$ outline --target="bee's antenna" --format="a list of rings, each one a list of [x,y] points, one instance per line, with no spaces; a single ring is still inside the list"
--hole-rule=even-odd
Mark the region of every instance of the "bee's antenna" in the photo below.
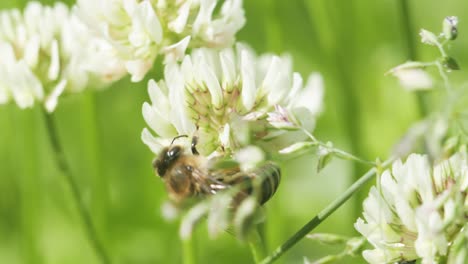
[[[188,137],[188,135],[181,135],[174,137],[170,145],[172,145],[176,139],[183,137]]]

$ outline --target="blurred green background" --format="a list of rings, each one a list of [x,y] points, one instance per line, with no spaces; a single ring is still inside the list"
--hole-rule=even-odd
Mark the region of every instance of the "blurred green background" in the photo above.
[[[293,57],[295,70],[306,76],[313,71],[321,71],[325,80],[325,108],[314,133],[323,141],[332,141],[336,147],[346,150],[366,159],[387,158],[393,145],[413,122],[420,117],[416,96],[402,89],[394,78],[383,75],[387,70],[409,59],[411,46],[416,48],[416,58],[420,60],[432,60],[436,54],[434,49],[421,46],[417,32],[422,27],[440,33],[442,19],[450,14],[460,17],[460,34],[449,53],[459,61],[462,71],[451,74],[456,81],[466,76],[468,33],[466,24],[468,3],[463,1],[411,0],[379,0],[344,1],[330,0],[274,1],[244,0],[247,24],[238,35],[238,39],[252,45],[257,52],[289,53]],[[157,68],[142,83],[134,84],[125,78],[102,92],[89,91],[61,99],[55,115],[59,126],[59,136],[101,238],[115,263],[182,263],[181,243],[178,237],[178,222],[168,222],[162,218],[160,206],[167,198],[161,180],[154,175],[151,165],[153,155],[140,139],[140,134],[145,124],[141,114],[141,104],[148,99],[146,85],[148,79],[161,77],[161,69]],[[86,237],[69,187],[55,165],[40,109],[21,110],[12,104],[0,107],[0,263],[98,263]],[[334,159],[326,169],[317,175],[315,157],[311,154],[283,163],[283,178],[278,192],[267,205],[267,241],[270,249],[276,248],[330,202],[368,168]],[[226,233],[215,240],[209,240],[204,222],[195,233],[195,248],[199,263],[253,263],[248,247]],[[360,200],[367,195],[365,189],[329,218],[315,231],[355,235],[353,224],[360,213]],[[321,245],[314,241],[304,239],[282,257],[277,263],[303,263],[303,257],[313,260],[325,255],[338,252],[340,248]],[[405,30],[402,6],[404,2],[408,4],[413,32],[409,40]],[[27,1],[4,1],[0,3],[2,9],[24,6]],[[363,262],[363,258],[344,259],[342,263]]]

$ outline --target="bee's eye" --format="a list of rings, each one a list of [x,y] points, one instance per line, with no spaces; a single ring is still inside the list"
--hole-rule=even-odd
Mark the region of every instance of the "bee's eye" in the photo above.
[[[158,174],[160,177],[164,177],[165,171],[166,171],[165,168],[161,167],[158,167],[157,170]]]
[[[167,157],[171,159],[175,158],[179,156],[181,151],[181,147],[179,146],[174,146],[174,147],[170,149],[167,153]]]

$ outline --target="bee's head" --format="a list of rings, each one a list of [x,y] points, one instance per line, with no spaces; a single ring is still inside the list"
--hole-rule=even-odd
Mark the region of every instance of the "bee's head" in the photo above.
[[[161,152],[157,159],[153,162],[153,167],[156,169],[159,176],[162,177],[164,176],[167,170],[181,155],[183,151],[182,147],[175,145],[177,146],[172,146],[164,148]]]

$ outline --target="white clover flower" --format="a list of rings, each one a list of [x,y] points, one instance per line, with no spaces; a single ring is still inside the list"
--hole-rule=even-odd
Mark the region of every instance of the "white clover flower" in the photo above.
[[[18,9],[0,11],[0,104],[5,103],[13,99],[20,108],[32,107],[35,101],[44,102],[47,111],[53,111],[57,104],[58,97],[65,92],[79,92],[91,84],[97,86],[114,81],[125,74],[123,64],[114,57],[113,49],[101,39],[94,38],[87,29],[66,5],[57,2],[53,7],[43,6],[37,2],[29,2],[22,14]]]
[[[424,263],[438,263],[445,259],[452,258],[451,254],[460,254],[459,251],[450,249],[454,239],[464,229],[468,228],[466,220],[468,213],[468,199],[467,195],[468,179],[468,164],[466,148],[447,159],[432,168],[426,156],[411,154],[404,165],[401,161],[395,161],[391,170],[386,170],[381,176],[378,187],[372,187],[368,197],[364,202],[364,219],[359,218],[354,227],[373,245],[374,249],[364,251],[363,256],[369,263],[390,263],[403,261],[420,260]],[[467,258],[460,262],[447,262],[450,263],[466,263]]]
[[[232,44],[236,33],[245,23],[244,11],[242,7],[242,0],[226,0],[222,4],[216,0],[180,0],[176,1],[158,0],[77,0],[77,9],[84,21],[119,50],[119,57],[126,61],[126,69],[132,76],[132,81],[140,81],[152,66],[155,59],[161,53],[170,53],[171,58],[176,59],[185,53],[186,46],[195,47],[225,47]]]
[[[317,73],[310,76],[306,86],[303,86],[301,75],[292,72],[290,57],[280,57],[270,54],[257,57],[252,50],[243,45],[239,44],[235,50],[230,48],[219,51],[208,49],[195,49],[191,55],[186,55],[181,63],[169,63],[165,69],[165,78],[158,83],[152,80],[147,84],[151,102],[143,104],[143,115],[147,124],[157,134],[156,138],[146,127],[142,133],[142,140],[156,154],[177,135],[199,136],[199,151],[204,155],[233,153],[252,144],[271,149],[278,150],[305,137],[304,133],[296,128],[312,130],[315,124],[315,120],[321,109],[323,92],[321,76]],[[191,140],[187,139],[186,144]]]

